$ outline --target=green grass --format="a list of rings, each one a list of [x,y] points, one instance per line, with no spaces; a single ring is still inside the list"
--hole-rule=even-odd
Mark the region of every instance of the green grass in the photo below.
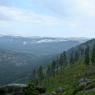
[[[55,76],[51,77],[47,80],[46,80],[43,82],[47,89],[48,89],[48,93],[49,92],[55,91],[58,87],[64,87],[65,89],[65,91],[63,95],[74,95],[73,93],[77,88],[78,85],[77,84],[80,79],[84,77],[88,78],[93,81],[91,85],[91,87],[93,87],[94,89],[95,85],[95,75],[94,71],[95,71],[93,66],[91,65],[87,66],[84,64],[82,63],[84,62],[79,62],[81,63],[74,64],[70,66],[65,67],[64,70],[58,72]],[[95,95],[95,92],[91,92],[87,93],[84,92],[76,94],[77,95]]]

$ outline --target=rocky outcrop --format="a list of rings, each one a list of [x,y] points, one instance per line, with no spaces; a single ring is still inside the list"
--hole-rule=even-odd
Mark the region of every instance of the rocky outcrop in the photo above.
[[[1,86],[0,89],[0,95],[23,95],[24,93],[24,89],[28,86],[24,84],[8,84],[10,85]]]
[[[1,86],[0,89],[0,95],[25,95],[25,91],[28,87],[28,85],[22,84],[7,84],[9,85]],[[46,92],[46,88],[40,86],[36,86],[35,89],[39,94],[40,95],[41,95]]]
[[[79,92],[81,94],[82,93],[95,92],[95,80],[93,80],[86,78],[81,78],[76,86],[76,88],[73,94],[73,95],[77,95]]]

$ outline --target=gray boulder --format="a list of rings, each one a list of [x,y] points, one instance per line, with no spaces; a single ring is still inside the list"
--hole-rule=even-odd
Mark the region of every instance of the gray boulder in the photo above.
[[[56,93],[64,93],[64,88],[63,87],[59,87],[56,91]]]
[[[91,82],[90,79],[86,78],[81,78],[79,81],[78,85],[79,87],[84,86],[85,86]]]

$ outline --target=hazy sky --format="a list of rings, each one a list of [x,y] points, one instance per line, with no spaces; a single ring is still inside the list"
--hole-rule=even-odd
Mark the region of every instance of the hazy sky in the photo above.
[[[0,0],[0,34],[5,34],[25,36],[44,36],[61,37],[95,37],[95,0]]]

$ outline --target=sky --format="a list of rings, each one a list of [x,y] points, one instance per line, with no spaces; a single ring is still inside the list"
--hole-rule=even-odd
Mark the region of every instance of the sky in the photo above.
[[[0,0],[0,34],[7,35],[15,35],[29,37],[33,36],[52,37],[84,37],[95,38],[95,0]]]

